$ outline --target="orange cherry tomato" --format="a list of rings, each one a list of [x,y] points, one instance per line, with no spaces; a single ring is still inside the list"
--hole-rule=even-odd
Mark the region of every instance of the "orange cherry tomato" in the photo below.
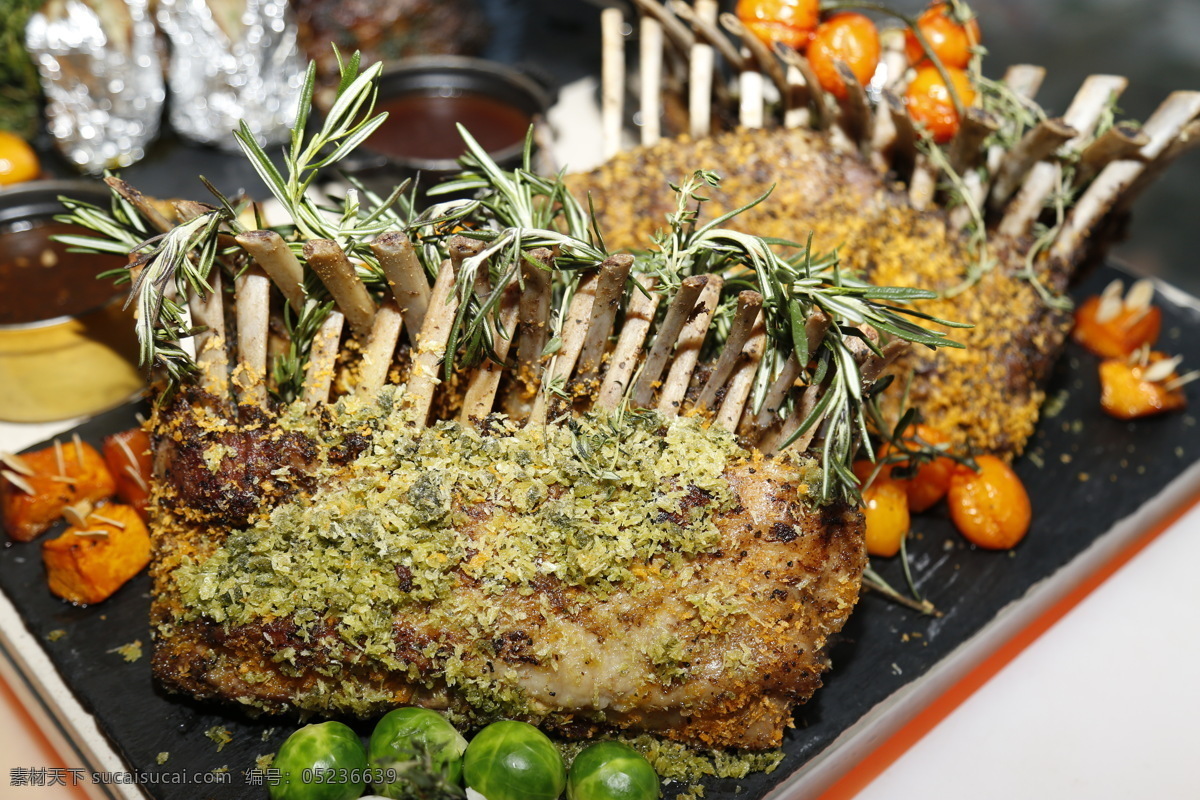
[[[895,473],[908,467],[908,460],[897,462],[890,467],[891,478],[905,488],[907,494],[909,511],[919,513],[928,510],[946,495],[956,464],[951,458],[939,457],[919,465],[913,475],[907,478],[898,477]],[[914,445],[922,444],[938,446],[948,443],[948,437],[930,426],[919,424],[913,430],[913,436],[906,440]],[[885,443],[877,458],[884,459],[892,449]]]
[[[0,185],[14,184],[35,179],[41,174],[41,167],[35,151],[24,139],[11,132],[0,130]]]
[[[906,91],[905,103],[912,119],[926,128],[937,143],[943,144],[953,139],[959,128],[959,117],[947,86],[935,67],[928,65],[918,69],[916,75]],[[967,73],[960,69],[948,68],[947,73],[963,107],[971,105],[975,99],[975,93]]]
[[[761,40],[770,47],[775,41],[800,51],[806,47],[819,21],[819,0],[738,0],[735,10],[736,16]]]
[[[1075,341],[1096,355],[1106,358],[1124,359],[1144,345],[1152,345],[1157,339],[1161,329],[1162,313],[1158,307],[1151,306],[1140,309],[1121,308],[1116,314],[1101,321],[1099,317],[1103,301],[1100,296],[1093,296],[1084,301],[1076,310],[1073,337]]]
[[[1004,461],[992,455],[982,455],[975,458],[979,473],[964,465],[958,465],[951,478],[947,499],[952,520],[957,528],[967,540],[981,548],[1002,550],[1014,547],[1027,533],[1031,519],[1031,507],[1029,497],[1020,479]]]
[[[935,3],[925,10],[917,20],[917,27],[944,66],[962,69],[966,68],[972,56],[971,48],[981,43],[981,35],[978,23],[974,18],[963,25],[953,19],[949,5],[945,3]],[[918,66],[929,61],[928,56],[914,32],[909,28],[906,32],[906,51],[910,64]]]
[[[898,482],[878,477],[872,484],[863,491],[864,513],[866,529],[866,549],[871,556],[887,557],[895,556],[910,528],[910,517],[905,489]]]
[[[1154,367],[1168,358],[1163,353],[1151,352],[1146,365],[1132,364],[1128,360],[1110,359],[1101,362],[1099,369],[1101,388],[1101,404],[1106,413],[1119,419],[1128,420],[1177,410],[1186,406],[1186,396],[1180,388],[1168,388],[1168,384],[1178,377],[1173,368],[1161,377],[1153,373],[1162,371],[1162,367]]]
[[[837,70],[837,62],[845,62],[861,85],[866,85],[874,74],[880,60],[881,48],[878,32],[874,23],[866,16],[856,13],[840,13],[832,16],[818,26],[808,47],[807,56],[820,85],[840,100],[844,100],[847,95],[847,88]]]

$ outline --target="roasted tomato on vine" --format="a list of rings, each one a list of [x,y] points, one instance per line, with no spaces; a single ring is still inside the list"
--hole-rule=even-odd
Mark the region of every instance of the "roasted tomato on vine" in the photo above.
[[[953,139],[959,128],[960,122],[958,112],[946,83],[937,69],[931,64],[918,69],[905,94],[905,104],[914,122],[923,125],[937,143],[943,144]],[[961,69],[947,68],[951,84],[963,107],[971,106],[975,99],[975,92],[967,73]]]
[[[903,540],[909,532],[911,521],[906,490],[901,483],[889,477],[890,468],[864,460],[854,463],[854,471],[863,487],[862,492],[866,550],[870,556],[890,557],[899,552]]]
[[[769,46],[775,41],[801,51],[807,46],[819,21],[819,0],[739,0],[735,8],[736,15],[756,36]]]
[[[874,74],[880,60],[881,48],[877,27],[868,17],[857,13],[840,13],[832,16],[818,26],[808,47],[807,56],[820,85],[839,99],[846,99],[847,88],[837,69],[838,62],[845,62],[860,84],[866,85]]]
[[[923,458],[911,465],[908,458],[898,460],[892,456],[889,470],[891,479],[903,486],[907,494],[909,511],[919,513],[925,511],[942,499],[948,490],[951,476],[955,468],[954,460],[947,457],[938,457],[927,460]],[[949,441],[946,436],[930,426],[919,424],[903,437],[906,448],[927,450],[945,445]],[[885,444],[878,454],[879,461],[887,459],[895,452],[889,444]]]
[[[972,56],[972,48],[981,42],[981,34],[977,19],[971,18],[964,23],[955,19],[953,10],[948,3],[935,3],[925,10],[917,20],[916,26],[933,52],[945,67],[962,69],[966,68]],[[917,67],[929,62],[928,55],[915,33],[910,28],[906,33],[906,53],[911,64]]]

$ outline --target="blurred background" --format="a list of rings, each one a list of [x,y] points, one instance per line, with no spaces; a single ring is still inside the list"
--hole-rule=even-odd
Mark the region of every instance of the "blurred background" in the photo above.
[[[1049,72],[1038,99],[1051,114],[1062,113],[1081,81],[1091,73],[1115,73],[1129,77],[1129,87],[1119,102],[1125,116],[1143,120],[1171,90],[1200,89],[1200,0],[974,0],[988,53],[984,71],[999,78],[1008,64],[1024,62],[1045,66]],[[301,49],[306,57],[330,53],[329,41],[366,47],[382,59],[428,52],[465,52],[521,67],[557,95],[599,71],[599,11],[612,4],[632,12],[629,0],[288,0],[300,19]],[[1125,240],[1112,250],[1113,256],[1137,272],[1161,277],[1200,296],[1200,270],[1193,265],[1200,245],[1200,152],[1192,151],[1175,164],[1138,202]],[[168,129],[160,142],[148,146],[146,158],[128,169],[125,176],[150,192],[167,191],[181,176],[177,169],[163,170],[176,143]],[[223,187],[234,181],[253,183],[253,178],[244,178],[240,163],[197,147],[193,151],[197,169]],[[53,154],[44,130],[36,135],[48,174],[71,174],[71,167]],[[18,39],[12,16],[0,15],[0,55]],[[0,5],[20,11],[42,6],[41,0],[0,0]],[[928,0],[889,0],[895,8],[917,13]],[[0,68],[0,102],[13,90],[13,77]],[[560,119],[558,126],[594,124],[594,120]],[[97,7],[123,0],[86,0]],[[229,5],[241,0],[210,0],[210,5]],[[635,52],[632,34],[628,52]]]

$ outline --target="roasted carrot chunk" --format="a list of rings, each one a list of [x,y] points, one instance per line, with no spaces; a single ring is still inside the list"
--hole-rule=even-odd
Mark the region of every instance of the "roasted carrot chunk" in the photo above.
[[[1101,385],[1101,404],[1106,413],[1116,418],[1126,420],[1153,415],[1183,408],[1186,404],[1186,396],[1178,384],[1179,378],[1175,370],[1179,361],[1157,352],[1150,352],[1144,362],[1119,359],[1107,359],[1100,364],[1099,370]]]
[[[43,544],[43,559],[46,566],[50,591],[57,596],[77,604],[97,603],[109,597],[147,565],[151,554],[151,541],[144,522],[131,506],[111,504],[97,509],[86,518],[86,527],[69,527],[62,535]]]
[[[1031,504],[1024,485],[1010,466],[996,456],[982,454],[975,459],[979,471],[958,464],[951,478],[947,499],[952,520],[957,528],[967,540],[979,547],[987,549],[1008,549],[1016,546],[1027,533],[1031,519]]]
[[[62,515],[64,508],[83,500],[95,502],[110,497],[116,490],[116,484],[100,453],[86,443],[67,442],[18,456],[23,469],[30,474],[19,474],[7,469],[4,478],[0,480],[0,517],[9,538],[19,541],[30,541],[48,528]]]
[[[1151,345],[1157,340],[1162,325],[1162,311],[1156,306],[1130,307],[1121,303],[1120,298],[1111,300],[1101,296],[1093,296],[1084,301],[1076,310],[1073,339],[1094,354],[1104,358],[1127,358],[1142,346]]]
[[[116,482],[116,493],[121,500],[131,506],[145,519],[149,492],[149,483],[152,466],[149,436],[140,428],[134,428],[104,437],[103,452],[106,463]]]

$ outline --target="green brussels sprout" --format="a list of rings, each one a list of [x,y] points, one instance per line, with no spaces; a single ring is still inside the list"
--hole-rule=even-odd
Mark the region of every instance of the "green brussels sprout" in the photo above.
[[[271,800],[353,800],[361,795],[365,787],[367,771],[366,752],[357,734],[345,725],[334,720],[302,727],[290,735],[277,753],[272,766],[280,771],[280,782],[269,787]]]
[[[567,784],[567,800],[654,800],[659,797],[660,789],[659,779],[654,769],[642,755],[628,745],[614,741],[604,741],[590,745],[578,754],[571,766]]]
[[[373,731],[368,744],[368,762],[372,769],[374,790],[381,795],[391,798],[405,798],[417,795],[417,789],[440,778],[446,784],[457,786],[462,782],[462,755],[467,747],[467,741],[446,719],[436,712],[423,708],[407,707],[393,710],[380,719]],[[428,774],[419,775],[409,774],[401,764],[418,761],[418,770],[428,769]]]
[[[566,770],[561,754],[547,736],[530,724],[516,721],[500,721],[487,726],[472,739],[464,755],[463,770],[467,785],[490,800],[554,800],[560,796],[566,786]]]

